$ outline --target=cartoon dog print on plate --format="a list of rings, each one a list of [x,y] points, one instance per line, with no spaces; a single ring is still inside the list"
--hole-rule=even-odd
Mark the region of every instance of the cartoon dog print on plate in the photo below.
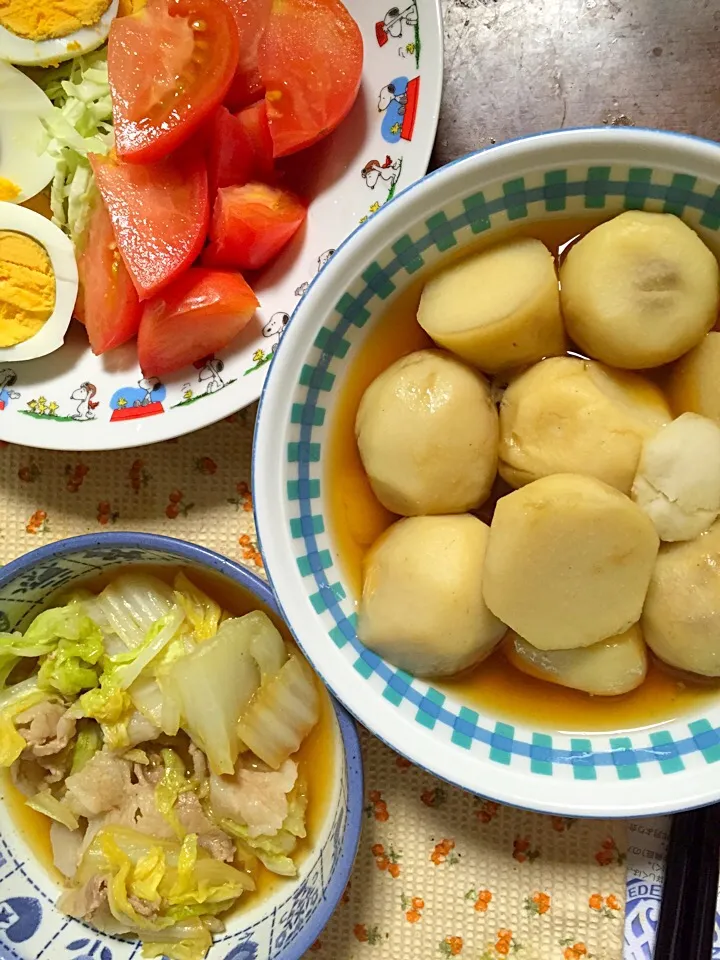
[[[405,76],[396,78],[381,89],[378,98],[378,111],[384,115],[381,128],[382,134],[385,140],[391,143],[396,143],[401,140],[411,141],[413,136],[419,94],[420,78],[416,77],[409,80]]]
[[[97,394],[97,387],[89,381],[85,381],[75,388],[69,396],[70,403],[63,401],[61,411],[61,405],[55,398],[46,397],[42,394],[27,401],[26,405],[27,409],[19,410],[21,414],[37,419],[66,422],[94,421],[97,417],[96,410],[100,403],[94,399]],[[3,376],[0,372],[0,381]],[[14,395],[19,398],[19,393]]]
[[[20,398],[20,393],[13,389],[17,381],[17,375],[14,370],[8,368],[0,369],[0,411],[4,410],[9,406],[11,401]]]
[[[376,38],[379,46],[384,47],[388,42],[389,38],[407,41],[398,47],[398,54],[403,57],[415,56],[416,66],[419,66],[421,43],[420,45],[419,17],[416,1],[412,0],[409,4],[402,7],[394,6],[389,9],[382,21],[376,22],[375,27]]]
[[[76,412],[71,418],[76,421],[85,420],[91,420],[96,418],[95,410],[99,406],[99,402],[94,400],[97,393],[97,389],[95,385],[89,382],[85,382],[78,387],[71,395],[71,400],[78,402]]]
[[[325,251],[318,257],[317,263],[316,276],[323,268],[329,261],[335,252],[334,247]],[[299,297],[303,297],[310,285],[311,281],[309,280],[304,282],[295,289],[295,296]]]
[[[380,197],[373,202],[369,209],[369,213],[360,219],[360,223],[364,223],[370,215],[378,211],[382,205],[390,200],[394,196],[402,170],[402,157],[393,160],[390,155],[386,155],[384,162],[381,164],[378,160],[374,159],[365,164],[361,171],[361,175],[368,188],[374,192],[380,185],[381,189]],[[382,197],[382,189],[387,189],[387,194]]]
[[[163,401],[166,397],[166,388],[157,377],[148,377],[137,381],[137,385],[120,388],[113,395],[110,402],[111,411],[111,422],[139,419],[164,413]]]
[[[198,383],[204,388],[196,393],[193,389],[189,381],[182,385],[182,399],[179,403],[173,404],[173,408],[186,406],[203,398],[217,393],[236,382],[236,378],[229,380],[224,380],[222,376],[225,366],[224,361],[212,355],[195,362],[193,365],[198,372]]]
[[[290,315],[284,311],[278,311],[272,315],[262,329],[262,336],[269,340],[268,349],[258,348],[253,355],[254,366],[245,371],[244,376],[252,373],[266,364],[271,360],[277,346],[286,327],[290,320]]]

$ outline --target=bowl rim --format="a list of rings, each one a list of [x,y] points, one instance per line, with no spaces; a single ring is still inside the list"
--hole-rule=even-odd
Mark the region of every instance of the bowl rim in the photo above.
[[[301,363],[312,347],[312,341],[300,327],[311,326],[314,334],[320,323],[309,320],[313,316],[328,317],[325,301],[332,298],[326,290],[336,290],[338,295],[360,276],[361,270],[386,243],[389,229],[418,216],[418,198],[428,191],[436,201],[443,203],[443,188],[436,178],[444,179],[451,196],[454,183],[470,173],[480,171],[484,161],[497,165],[505,159],[532,166],[536,151],[575,149],[585,151],[596,146],[598,150],[666,151],[665,163],[692,155],[698,168],[717,171],[720,154],[720,144],[692,134],[648,128],[613,127],[596,125],[528,134],[472,152],[437,169],[400,191],[394,198],[344,240],[324,272],[314,279],[296,310],[291,325],[273,357],[259,403],[252,460],[255,520],[259,547],[265,561],[265,568],[283,617],[300,646],[334,696],[338,697],[362,724],[364,714],[328,677],[322,656],[310,654],[304,642],[309,632],[303,628],[301,637],[286,609],[296,605],[295,589],[277,580],[277,558],[287,548],[289,534],[280,521],[285,516],[271,497],[272,473],[277,465],[271,451],[271,417],[284,409],[285,401],[275,397],[285,396],[296,372],[292,357],[296,350]],[[536,800],[518,790],[526,776],[508,769],[500,786],[492,779],[471,783],[458,766],[458,776],[449,775],[446,765],[439,765],[393,742],[375,726],[368,726],[372,734],[428,772],[449,783],[508,804],[539,812],[580,817],[608,817],[649,816],[702,806],[718,799],[720,788],[699,787],[692,797],[687,783],[681,795],[663,799],[664,791],[658,790],[654,802],[633,800],[630,784],[620,809],[590,795],[566,801],[560,795]],[[706,177],[718,180],[718,172],[706,173]],[[277,543],[270,543],[277,534]]]
[[[159,534],[118,531],[81,535],[52,542],[22,555],[0,568],[0,589],[29,567],[41,561],[65,556],[76,551],[108,546],[145,549],[178,554],[189,561],[199,562],[228,577],[256,596],[278,616],[282,615],[273,592],[267,583],[243,565],[209,548],[187,541]],[[291,943],[275,956],[273,960],[299,960],[320,935],[338,904],[351,874],[361,837],[364,790],[363,762],[358,732],[355,721],[317,674],[328,692],[339,727],[343,748],[347,779],[347,819],[341,847],[330,881],[324,888],[322,898],[306,924]],[[17,960],[15,955],[5,954],[0,944],[0,960]]]

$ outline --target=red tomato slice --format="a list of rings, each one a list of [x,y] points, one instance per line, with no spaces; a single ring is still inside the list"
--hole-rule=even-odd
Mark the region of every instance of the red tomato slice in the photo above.
[[[206,166],[199,152],[191,146],[153,164],[126,164],[107,156],[89,155],[97,183],[108,210],[119,249],[141,300],[149,298],[171,282],[198,257],[206,237],[209,217],[209,205]]]
[[[189,137],[225,97],[237,68],[239,47],[234,17],[222,0],[149,0],[147,6],[137,14],[114,20],[110,29],[108,51],[108,69],[112,98],[116,151],[121,158],[130,162],[152,162],[167,155]]]
[[[245,184],[253,178],[255,168],[254,147],[246,132],[244,124],[224,107],[219,107],[214,115],[209,133],[208,168],[209,197],[214,198],[218,188],[228,186]]]
[[[163,376],[226,347],[248,323],[259,304],[256,296],[240,274],[202,268],[191,268],[170,287],[144,305],[138,338],[138,359],[144,376]]]
[[[345,117],[355,102],[361,79],[363,60],[363,42],[359,28],[340,0],[273,0],[270,17],[259,47],[259,68],[265,87],[269,121],[276,157],[284,156],[311,145],[330,133]]]
[[[258,66],[258,49],[262,33],[268,21],[272,0],[224,0],[234,16],[240,43],[240,53],[238,67],[224,102],[233,111],[237,111],[263,97],[265,92]]]
[[[253,153],[253,178],[261,181],[270,183],[274,182],[275,176],[273,153],[274,148],[268,121],[266,102],[262,100],[240,111],[237,117],[243,128]]]
[[[297,231],[306,217],[306,208],[298,198],[282,189],[258,183],[251,183],[244,186],[219,189],[215,203],[210,231],[211,242],[203,256],[203,262],[212,265],[254,270],[263,267],[282,249]]]
[[[85,237],[85,245],[77,260],[81,292],[78,303],[81,322],[85,324],[92,351],[98,356],[136,336],[139,327],[142,310],[138,296],[129,274],[119,253],[110,217],[102,200],[98,199],[93,208]]]

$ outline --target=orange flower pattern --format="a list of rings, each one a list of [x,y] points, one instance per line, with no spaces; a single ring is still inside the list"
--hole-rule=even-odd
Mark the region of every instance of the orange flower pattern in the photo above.
[[[617,896],[611,894],[605,897],[600,893],[592,893],[588,900],[588,905],[590,909],[600,914],[607,919],[616,919],[620,916],[619,912],[623,906]]]
[[[549,912],[551,905],[551,897],[545,892],[537,891],[530,897],[525,900],[525,909],[532,914],[542,915]]]
[[[575,942],[571,939],[564,939],[559,941],[559,945],[564,948],[562,955],[563,960],[592,960],[593,956],[588,950],[584,942]]]
[[[455,841],[452,839],[444,839],[435,845],[430,855],[430,859],[437,867],[446,862],[452,865],[458,862],[457,854],[453,854],[455,847]]]

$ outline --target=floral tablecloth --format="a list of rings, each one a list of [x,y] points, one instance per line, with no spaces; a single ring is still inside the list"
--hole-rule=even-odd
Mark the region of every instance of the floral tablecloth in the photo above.
[[[365,824],[353,878],[330,924],[307,955],[320,960],[428,960],[445,957],[488,960],[512,956],[522,960],[621,960],[625,889],[626,826],[621,822],[576,820],[542,816],[500,806],[447,785],[413,766],[363,731],[366,791]],[[250,461],[254,407],[183,439],[129,451],[87,454],[53,453],[0,443],[0,561],[5,562],[40,545],[64,537],[111,528],[164,533],[206,545],[263,572],[253,524]]]

